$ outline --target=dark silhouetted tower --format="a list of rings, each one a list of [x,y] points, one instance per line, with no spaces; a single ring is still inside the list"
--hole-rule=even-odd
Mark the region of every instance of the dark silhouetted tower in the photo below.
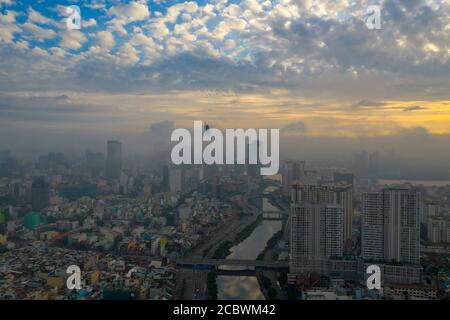
[[[122,146],[120,142],[112,140],[107,142],[107,151],[106,172],[106,176],[108,179],[119,180],[122,167]]]
[[[35,178],[32,183],[32,192],[31,197],[32,209],[36,211],[39,211],[45,208],[49,205],[49,199],[50,195],[49,188],[49,184],[42,178]]]

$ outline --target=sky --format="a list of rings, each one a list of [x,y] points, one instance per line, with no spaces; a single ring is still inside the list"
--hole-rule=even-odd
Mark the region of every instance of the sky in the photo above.
[[[75,135],[87,141],[90,134],[103,138],[128,134],[140,135],[150,131],[152,125],[169,122],[176,127],[192,127],[193,120],[202,120],[223,128],[280,128],[282,137],[321,139],[380,139],[404,136],[408,131],[442,140],[450,134],[450,0],[326,0],[164,1],[42,1],[0,0],[0,146],[24,143],[38,137],[66,137],[65,144]],[[381,30],[371,30],[364,24],[368,5],[378,5],[381,9]],[[77,4],[81,10],[82,25],[80,30],[68,30],[66,7]]]

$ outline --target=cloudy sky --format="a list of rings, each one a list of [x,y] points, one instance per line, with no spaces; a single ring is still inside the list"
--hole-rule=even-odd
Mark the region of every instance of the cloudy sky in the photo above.
[[[450,0],[299,0],[127,1],[36,1],[0,0],[0,124],[4,142],[14,135],[44,131],[65,133],[88,132],[107,136],[127,132],[144,132],[152,124],[168,120],[179,126],[192,126],[192,120],[205,120],[219,127],[253,127],[282,128],[282,135],[298,135],[316,137],[372,137],[392,135],[419,128],[431,135],[450,134]],[[364,21],[368,5],[381,5],[382,30],[368,30]],[[81,6],[82,30],[68,30],[66,7],[73,4]]]

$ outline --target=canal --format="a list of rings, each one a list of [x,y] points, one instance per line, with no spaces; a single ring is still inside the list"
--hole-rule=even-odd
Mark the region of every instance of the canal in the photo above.
[[[244,259],[255,260],[259,254],[263,251],[269,239],[282,228],[282,221],[275,221],[263,220],[253,231],[249,237],[230,249],[231,253],[226,259]],[[228,300],[233,299],[258,300],[265,299],[259,285],[257,278],[254,276],[217,276],[218,294],[218,299]],[[263,211],[278,211],[278,209],[271,204],[267,198],[263,198]]]

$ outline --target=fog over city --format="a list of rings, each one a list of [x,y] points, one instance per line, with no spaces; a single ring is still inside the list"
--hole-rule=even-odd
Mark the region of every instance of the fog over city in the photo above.
[[[439,0],[43,0],[38,1],[0,0],[0,300],[166,300],[168,304],[144,304],[145,312],[161,309],[168,318],[217,316],[276,315],[306,312],[308,303],[299,306],[298,300],[450,300],[450,29],[450,0]],[[261,303],[217,303],[213,300],[267,300]],[[352,307],[348,314],[362,315]],[[281,306],[276,300],[291,300]]]
[[[362,150],[379,151],[386,176],[433,178],[449,178],[450,104],[448,75],[450,71],[449,2],[444,0],[383,1],[381,30],[367,30],[363,20],[366,8],[372,2],[290,0],[277,3],[250,0],[237,4],[221,0],[208,3],[185,2],[174,4],[140,1],[125,3],[88,2],[83,9],[83,29],[67,31],[65,23],[67,16],[63,5],[48,6],[44,5],[28,6],[16,1],[0,1],[0,147],[18,154],[34,154],[57,150],[76,154],[88,149],[102,150],[106,139],[115,138],[123,140],[126,155],[149,154],[165,157],[165,152],[159,148],[169,140],[172,127],[191,127],[194,120],[201,120],[220,128],[281,128],[281,154],[283,158],[301,158],[332,166],[351,166],[354,152]]]
[[[450,135],[445,134],[439,135],[430,134],[426,129],[420,127],[401,130],[396,134],[373,137],[364,136],[356,137],[317,137],[305,135],[306,128],[294,133],[291,129],[281,129],[280,148],[280,159],[303,159],[316,165],[332,167],[353,168],[354,162],[354,154],[363,150],[370,152],[378,152],[380,156],[380,165],[383,169],[383,177],[387,178],[420,179],[450,179]],[[60,151],[72,156],[82,156],[87,149],[104,152],[106,140],[114,138],[123,141],[124,157],[145,156],[149,159],[164,161],[170,157],[170,149],[173,145],[170,141],[170,136],[173,129],[177,127],[174,121],[163,121],[152,125],[145,131],[141,133],[92,133],[80,131],[76,129],[48,129],[44,128],[22,129],[16,132],[6,126],[0,128],[0,148],[12,150],[13,155],[31,157],[54,151]],[[191,129],[192,125],[187,124],[186,129]]]

